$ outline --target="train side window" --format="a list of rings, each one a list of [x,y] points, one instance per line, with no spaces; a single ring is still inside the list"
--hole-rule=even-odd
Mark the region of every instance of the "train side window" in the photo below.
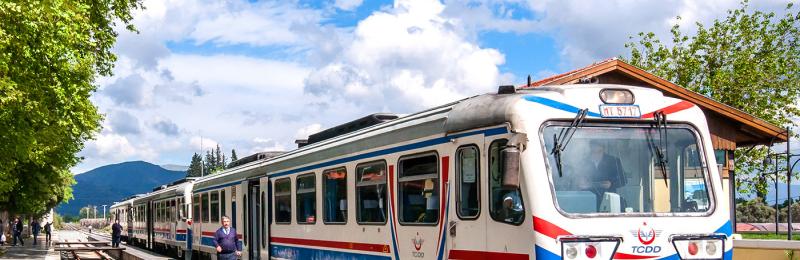
[[[287,177],[287,178],[280,179],[275,181],[275,205],[276,215],[275,219],[276,223],[283,224],[287,224],[291,223],[291,179]]]
[[[479,152],[477,146],[471,145],[459,148],[456,153],[457,163],[456,161],[457,181],[457,199],[458,216],[463,219],[477,219],[480,213],[480,195]]]
[[[208,193],[202,193],[201,196],[201,218],[204,223],[209,223],[209,197]]]
[[[524,219],[524,205],[522,199],[521,193],[519,188],[515,189],[510,189],[503,186],[504,165],[503,164],[502,151],[505,147],[508,141],[504,139],[500,139],[492,142],[489,148],[489,179],[490,199],[490,215],[495,221],[518,225],[522,223]]]
[[[315,174],[313,173],[302,175],[297,177],[296,186],[297,184],[296,191],[297,219],[297,223],[312,224],[316,222],[316,203]]]
[[[330,169],[323,172],[323,189],[324,199],[323,204],[324,215],[323,215],[325,223],[346,223],[347,219],[347,209],[348,205],[347,196],[347,174],[345,166],[334,169]]]
[[[383,161],[378,161],[374,162],[370,162],[357,165],[356,170],[356,181],[357,223],[362,224],[386,224],[386,218],[387,192],[386,163]]]
[[[226,209],[226,202],[227,202],[225,189],[223,188],[220,192],[220,214],[224,216],[228,216]],[[230,216],[228,217],[232,217],[234,216]]]
[[[439,194],[438,165],[437,161],[438,157],[435,153],[425,153],[427,154],[414,155],[401,158],[398,163],[398,190],[399,218],[401,224],[436,224],[439,220]]]
[[[193,222],[199,222],[201,221],[200,216],[200,198],[199,194],[195,194],[192,201],[193,203],[193,210],[192,214]]]
[[[214,223],[219,222],[220,218],[219,205],[219,194],[217,191],[214,191],[210,192],[210,200],[211,222]]]

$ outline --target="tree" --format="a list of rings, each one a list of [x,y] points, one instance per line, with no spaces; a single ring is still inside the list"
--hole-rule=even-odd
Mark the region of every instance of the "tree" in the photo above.
[[[797,117],[800,112],[795,105],[800,93],[800,12],[793,12],[792,4],[787,5],[785,15],[779,18],[772,12],[750,11],[745,0],[738,9],[729,10],[725,19],[715,21],[708,27],[700,23],[696,24],[697,33],[693,36],[686,35],[677,24],[671,28],[672,41],[669,46],[661,42],[652,32],[638,34],[638,39],[625,45],[630,51],[629,63],[688,89],[756,116],[776,125],[787,127],[793,125],[791,119]],[[768,147],[760,146],[753,149],[740,149],[735,152],[737,173],[756,173],[773,171],[761,163],[768,151]],[[748,193],[758,189],[763,194],[767,184],[765,178],[759,178],[757,174],[737,174],[737,184],[741,192]]]
[[[212,174],[216,168],[216,160],[215,153],[212,153],[210,149],[209,151],[206,151],[206,156],[204,164],[204,174],[207,175]]]
[[[231,163],[237,160],[238,160],[238,159],[235,149],[232,149],[231,152]]]
[[[201,177],[202,175],[202,171],[201,167],[203,167],[202,164],[202,158],[199,154],[195,153],[194,153],[192,157],[191,162],[188,169],[187,170],[187,177]]]
[[[110,76],[116,56],[110,51],[118,36],[114,29],[117,23],[121,23],[131,30],[135,30],[131,24],[131,11],[142,7],[140,0],[87,0],[65,1],[11,0],[0,2],[0,123],[3,127],[0,139],[0,208],[13,212],[22,212],[37,215],[58,204],[70,199],[72,195],[71,186],[74,180],[69,170],[82,159],[75,155],[82,149],[85,142],[93,137],[100,127],[102,117],[88,97],[96,90],[96,77],[101,76]]]
[[[748,223],[765,223],[774,222],[775,218],[775,209],[765,204],[761,198],[757,198],[753,200],[741,203],[737,203],[736,210],[736,218],[737,222]]]

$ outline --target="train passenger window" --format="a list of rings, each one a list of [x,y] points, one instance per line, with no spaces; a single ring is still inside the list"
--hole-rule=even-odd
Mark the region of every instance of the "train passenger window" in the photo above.
[[[457,181],[457,193],[458,200],[456,201],[458,210],[457,212],[460,218],[465,219],[477,219],[480,213],[480,191],[479,152],[476,146],[472,145],[459,148],[456,153],[457,163],[456,161]]]
[[[224,216],[228,216],[227,212],[226,211],[226,200],[227,202],[225,191],[223,188],[220,192],[220,214]],[[232,217],[234,216],[230,216],[228,217]]]
[[[212,191],[214,192],[210,192],[210,206],[211,216],[210,220],[214,223],[219,222],[220,218],[219,205],[219,195],[217,191]]]
[[[489,165],[490,213],[491,217],[496,221],[517,225],[521,224],[524,219],[524,206],[519,188],[515,189],[510,189],[503,186],[504,165],[503,164],[502,151],[505,147],[508,141],[504,139],[500,139],[491,143],[489,150]]]
[[[208,193],[202,193],[201,196],[201,218],[204,223],[209,223],[209,197]]]
[[[302,223],[312,224],[316,222],[316,203],[315,176],[314,172],[309,174],[303,175],[297,177],[296,186],[297,222]]]
[[[342,167],[341,168],[326,170],[323,174],[323,189],[324,199],[323,203],[324,211],[324,223],[346,223],[347,217],[348,202],[347,201],[347,175],[346,168]]]
[[[356,182],[357,222],[360,224],[385,224],[386,220],[387,191],[386,164],[384,161],[379,161],[360,164],[356,167]]]
[[[276,223],[281,223],[286,224],[291,223],[291,179],[287,177],[287,178],[280,179],[275,181],[275,196]]]
[[[200,215],[200,198],[199,194],[195,194],[192,201],[193,206],[193,210],[192,215],[193,222],[201,222]]]
[[[398,163],[398,197],[400,218],[400,223],[405,224],[434,224],[438,222],[439,216],[439,192],[437,155],[433,153],[428,153],[424,154],[408,156],[400,159]]]

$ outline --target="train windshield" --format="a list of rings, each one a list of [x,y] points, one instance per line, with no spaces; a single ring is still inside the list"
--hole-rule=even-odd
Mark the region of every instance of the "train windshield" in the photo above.
[[[691,126],[682,124],[657,127],[651,124],[631,125],[587,124],[572,128],[567,124],[556,123],[546,126],[542,131],[549,172],[555,194],[556,205],[566,214],[656,215],[677,213],[708,212],[713,205],[709,190],[709,177],[698,136]],[[569,130],[575,131],[570,136],[563,135]]]

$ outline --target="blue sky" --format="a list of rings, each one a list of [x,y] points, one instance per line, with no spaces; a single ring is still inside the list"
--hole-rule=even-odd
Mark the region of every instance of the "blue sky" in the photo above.
[[[145,0],[146,9],[136,12],[133,21],[140,33],[122,31],[114,50],[118,57],[114,76],[98,79],[98,90],[92,99],[106,117],[104,127],[80,154],[86,159],[72,170],[79,173],[107,164],[133,160],[143,160],[159,164],[187,165],[193,153],[218,145],[228,153],[234,148],[241,157],[255,152],[295,149],[294,140],[335,125],[376,112],[410,113],[469,96],[494,91],[498,85],[523,83],[528,74],[537,79],[586,66],[594,62],[625,54],[624,44],[629,36],[646,30],[665,37],[673,24],[679,23],[690,32],[693,22],[708,23],[725,15],[725,10],[738,7],[738,1],[699,1],[679,0],[655,1],[487,0],[465,1],[405,0],[257,1]],[[786,2],[769,0],[752,4],[752,8],[762,10],[781,10]]]

